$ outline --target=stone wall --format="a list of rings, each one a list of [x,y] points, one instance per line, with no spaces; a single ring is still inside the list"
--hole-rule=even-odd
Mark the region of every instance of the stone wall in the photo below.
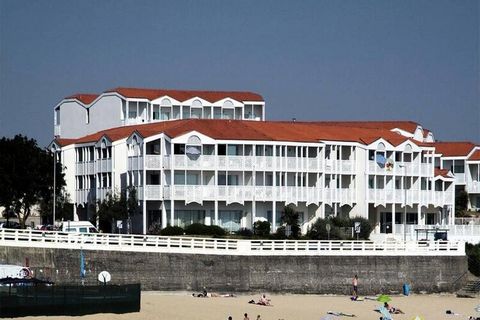
[[[209,291],[228,292],[275,292],[351,294],[351,280],[355,273],[359,275],[359,294],[364,295],[382,293],[401,292],[403,283],[409,283],[413,292],[454,292],[463,285],[464,274],[467,270],[467,258],[459,256],[383,256],[233,256],[126,252],[114,251],[96,251],[84,250],[87,274],[86,283],[95,283],[99,272],[105,270],[112,274],[112,283],[128,283],[141,282],[143,290],[178,290],[199,291],[204,285]],[[80,250],[0,247],[0,264],[14,264],[23,265],[27,258],[31,268],[37,277],[51,280],[59,284],[80,282]]]

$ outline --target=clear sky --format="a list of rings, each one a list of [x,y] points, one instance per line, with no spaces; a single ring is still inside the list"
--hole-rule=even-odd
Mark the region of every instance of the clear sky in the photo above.
[[[277,1],[173,1],[119,0],[45,1],[0,0],[0,137],[21,133],[36,139],[45,147],[53,137],[53,108],[62,98],[75,93],[98,93],[119,86],[177,89],[246,90],[261,93],[267,102],[267,119],[274,120],[297,118],[301,120],[413,120],[432,130],[440,140],[469,140],[480,143],[479,21],[480,1],[340,1]]]

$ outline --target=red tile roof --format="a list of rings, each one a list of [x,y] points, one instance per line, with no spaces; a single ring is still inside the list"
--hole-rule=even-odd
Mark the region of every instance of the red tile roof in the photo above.
[[[477,150],[467,159],[470,161],[480,161],[480,149],[478,150]]]
[[[84,104],[89,104],[93,102],[99,95],[97,94],[75,94],[64,98],[67,99],[75,99],[83,103]]]
[[[76,142],[77,139],[73,139],[59,138],[55,138],[54,141],[55,142],[62,147]]]
[[[121,87],[105,91],[105,93],[110,92],[115,92],[127,98],[142,98],[150,100],[153,100],[163,96],[168,96],[179,101],[185,101],[195,97],[201,98],[210,102],[215,102],[227,98],[231,98],[238,101],[264,101],[263,97],[256,93],[250,92],[228,91],[208,91],[186,90],[151,89],[135,88],[124,88]]]
[[[448,175],[449,171],[448,169],[441,169],[437,167],[434,170],[434,176],[437,177],[435,176],[440,176],[446,178],[453,178]]]
[[[476,145],[471,142],[465,141],[460,141],[456,142],[438,142],[432,143],[436,149],[436,153],[442,154],[444,157],[467,156],[472,150]]]
[[[319,121],[317,122],[312,122],[318,124],[332,126],[354,127],[361,128],[380,129],[384,129],[391,130],[397,128],[406,131],[413,134],[419,125],[418,123],[411,121]]]
[[[186,119],[120,127],[108,129],[77,139],[74,143],[96,142],[104,135],[113,141],[128,137],[135,131],[145,137],[163,133],[173,138],[192,131],[196,131],[215,139],[224,140],[248,140],[271,141],[310,142],[327,141],[344,141],[357,142],[363,144],[370,144],[381,137],[392,144],[397,145],[409,139],[385,129],[360,128],[352,127],[346,130],[333,126],[316,123],[260,121],[222,120],[192,119]]]

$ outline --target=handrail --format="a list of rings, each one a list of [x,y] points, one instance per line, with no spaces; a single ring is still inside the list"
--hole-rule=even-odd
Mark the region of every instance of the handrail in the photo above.
[[[54,231],[24,230],[2,228],[0,232],[0,246],[40,247],[45,248],[125,251],[160,252],[203,254],[258,255],[341,255],[345,256],[354,255],[364,255],[399,256],[404,255],[413,256],[417,255],[460,256],[465,256],[465,244],[460,241],[407,241],[383,242],[335,240],[330,241],[320,240],[253,240],[213,238],[181,237],[171,237],[151,235],[132,235],[69,233]]]

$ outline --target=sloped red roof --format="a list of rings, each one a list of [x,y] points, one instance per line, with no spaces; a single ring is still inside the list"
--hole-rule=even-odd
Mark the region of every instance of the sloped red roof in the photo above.
[[[476,150],[468,159],[468,160],[473,161],[480,161],[480,149],[478,150]]]
[[[322,121],[312,122],[319,124],[329,126],[357,127],[358,128],[382,129],[391,130],[396,128],[412,133],[414,133],[416,129],[419,124],[413,121],[404,121],[401,120],[397,121]]]
[[[446,178],[453,178],[448,175],[449,171],[448,169],[441,169],[437,167],[435,167],[434,170],[434,176],[440,176]]]
[[[55,138],[54,140],[58,145],[62,146],[62,147],[76,142],[77,139],[73,139],[59,138]]]
[[[110,92],[115,92],[127,98],[142,98],[150,100],[153,100],[163,96],[168,96],[179,101],[185,101],[195,97],[201,98],[210,102],[215,102],[227,98],[231,98],[238,101],[264,101],[263,97],[257,93],[236,91],[209,91],[187,90],[152,89],[134,88],[126,88],[120,87],[114,89],[105,91],[105,93]]]
[[[75,94],[64,98],[67,99],[75,99],[83,103],[84,104],[89,104],[93,102],[99,95],[97,94]]]
[[[476,146],[474,143],[466,141],[459,141],[457,142],[438,142],[432,143],[435,147],[437,153],[441,154],[445,157],[463,156],[467,156],[472,150]]]
[[[350,127],[347,131],[338,127],[314,123],[271,121],[214,120],[210,119],[187,119],[185,120],[165,121],[146,124],[112,128],[82,137],[73,141],[77,143],[96,142],[104,135],[113,141],[127,137],[136,131],[144,137],[148,137],[162,132],[173,138],[192,131],[196,131],[215,139],[224,140],[248,140],[271,141],[316,142],[323,140],[330,141],[342,141],[357,142],[363,144],[368,144],[375,141],[381,137],[393,145],[397,145],[409,139],[385,129],[378,129]]]

